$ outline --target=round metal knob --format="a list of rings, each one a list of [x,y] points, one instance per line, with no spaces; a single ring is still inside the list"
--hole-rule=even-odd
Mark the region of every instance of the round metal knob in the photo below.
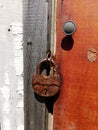
[[[63,26],[63,32],[67,35],[72,35],[76,30],[76,24],[72,21],[66,21]]]

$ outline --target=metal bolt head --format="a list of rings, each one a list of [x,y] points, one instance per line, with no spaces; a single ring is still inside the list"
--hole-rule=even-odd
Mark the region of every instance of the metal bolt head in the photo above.
[[[76,24],[74,22],[70,20],[71,21],[66,21],[63,26],[63,32],[67,35],[72,35],[76,30]]]

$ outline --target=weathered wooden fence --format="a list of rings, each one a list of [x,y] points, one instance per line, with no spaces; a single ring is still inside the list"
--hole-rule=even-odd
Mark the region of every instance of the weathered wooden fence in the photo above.
[[[50,20],[49,7],[50,3],[46,0],[24,0],[23,3],[23,17],[24,15],[23,22],[24,26],[23,28],[24,38],[23,36],[24,46],[24,96],[24,104],[25,122],[25,130],[47,130],[48,128],[48,109],[47,111],[44,101],[45,103],[45,99],[38,101],[35,97],[34,93],[32,89],[32,74],[34,74],[36,70],[36,66],[39,61],[44,58],[45,58],[47,49],[51,48],[50,47],[50,32],[48,31],[50,26]]]

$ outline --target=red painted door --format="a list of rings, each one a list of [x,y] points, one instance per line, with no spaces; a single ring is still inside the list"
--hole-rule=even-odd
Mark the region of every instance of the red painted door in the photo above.
[[[62,78],[62,83],[59,97],[54,106],[54,125],[53,130],[98,130],[98,59],[97,55],[98,49],[98,0],[58,0],[57,11],[57,28],[56,35],[57,39],[56,48],[56,56],[57,64],[59,65]],[[74,21],[77,27],[76,31],[72,36],[67,36],[63,33],[62,28],[63,24],[68,20],[70,20]]]

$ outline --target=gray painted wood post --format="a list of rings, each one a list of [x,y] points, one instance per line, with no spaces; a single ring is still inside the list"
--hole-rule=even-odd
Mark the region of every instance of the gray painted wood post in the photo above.
[[[46,107],[42,100],[40,102],[35,98],[34,93],[32,89],[32,74],[34,74],[36,70],[36,66],[39,61],[44,58],[45,58],[47,49],[49,46],[47,43],[47,35],[48,11],[48,1],[46,0],[23,0],[23,35],[24,45],[23,43],[24,49],[24,106],[25,130],[47,130],[48,114]]]

